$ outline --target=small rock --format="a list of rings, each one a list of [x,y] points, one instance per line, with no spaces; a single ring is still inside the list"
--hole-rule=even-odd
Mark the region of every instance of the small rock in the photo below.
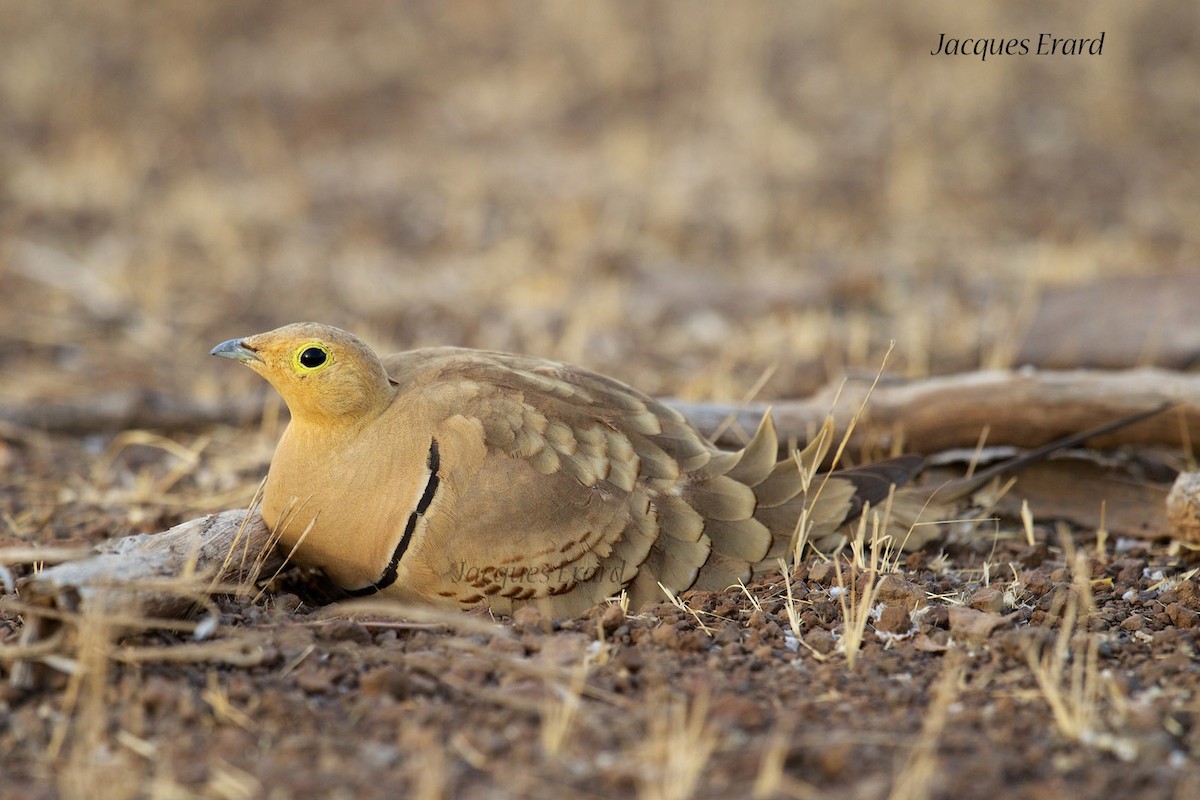
[[[944,652],[950,648],[950,636],[948,631],[939,629],[934,631],[928,635],[924,633],[918,635],[914,640],[913,644],[916,650],[923,652]]]
[[[370,645],[374,643],[373,635],[360,623],[354,620],[346,619],[334,619],[316,629],[318,638],[330,641],[348,641],[362,645]]]
[[[713,638],[702,630],[696,629],[679,636],[678,641],[677,648],[685,652],[704,652],[711,648],[713,642]]]
[[[808,571],[808,579],[811,581],[823,586],[831,585],[835,579],[836,575],[836,571],[832,562],[824,561],[813,564]]]
[[[816,755],[818,767],[825,778],[835,778],[844,773],[854,756],[854,745],[848,742],[839,742],[820,749]]]
[[[542,626],[543,618],[540,610],[530,604],[516,609],[512,615],[513,628],[520,632],[529,632],[541,630]]]
[[[813,650],[824,655],[833,651],[836,646],[836,641],[832,634],[828,631],[823,629],[816,629],[805,635],[804,640]]]
[[[911,629],[912,625],[908,609],[898,605],[889,605],[884,607],[874,626],[876,630],[888,633],[906,633]]]
[[[1003,592],[996,588],[991,586],[978,589],[971,596],[968,603],[969,607],[983,612],[998,613],[1004,609],[1004,597]]]
[[[1051,582],[1048,576],[1042,572],[1038,571],[1023,572],[1021,576],[1022,583],[1026,591],[1035,596],[1039,596],[1043,595],[1051,589]]]
[[[926,593],[920,586],[891,573],[881,577],[876,590],[876,599],[890,606],[894,605],[901,606],[908,611],[912,611],[926,603]]]
[[[736,644],[740,642],[742,638],[741,627],[732,621],[726,621],[721,626],[715,638],[716,643],[724,646]]]
[[[1123,630],[1132,632],[1145,629],[1145,618],[1140,614],[1135,613],[1128,616],[1120,623],[1119,627]]]
[[[1034,629],[1025,627],[1007,630],[1000,632],[989,641],[1000,654],[1019,661],[1025,661],[1032,648],[1040,642],[1045,629]]]
[[[744,730],[760,730],[767,722],[765,711],[760,705],[749,698],[735,694],[726,693],[721,695],[714,700],[710,708],[710,715],[713,719],[722,723],[721,728],[734,727]]]
[[[645,658],[642,650],[636,647],[625,647],[619,649],[617,654],[616,661],[618,665],[627,671],[633,673],[639,672],[645,666]],[[637,629],[634,633],[641,633],[645,629]]]
[[[669,603],[665,602],[660,603],[654,600],[647,600],[642,603],[641,607],[635,610],[635,615],[654,616],[660,616],[660,608],[671,607]]]
[[[1114,582],[1119,585],[1124,586],[1137,584],[1146,566],[1146,562],[1143,558],[1123,557],[1113,562],[1109,567],[1116,572]]]
[[[652,630],[651,637],[651,641],[655,644],[672,647],[678,647],[680,639],[679,635],[672,624],[662,624]]]
[[[1049,611],[1064,608],[1063,604],[1067,602],[1074,591],[1072,584],[1065,582],[1060,582],[1052,585],[1050,591],[1043,593],[1036,605],[1037,608],[1044,611]]]
[[[988,638],[994,628],[1006,622],[1009,618],[999,614],[985,613],[972,608],[957,606],[950,606],[949,611],[950,628],[956,635],[971,639],[983,640]]]
[[[307,668],[303,665],[295,673],[296,685],[307,694],[316,694],[330,691],[333,685],[332,676],[328,670],[320,668]]]
[[[365,697],[391,697],[399,699],[407,695],[409,686],[404,671],[393,665],[388,665],[365,672],[360,678],[360,688]]]
[[[1028,547],[1018,555],[1018,560],[1021,565],[1030,569],[1035,569],[1043,564],[1049,556],[1049,548],[1043,543],[1038,543],[1032,547]]]
[[[621,607],[617,603],[607,607],[600,617],[600,625],[606,634],[611,634],[621,626],[625,620],[625,615]]]
[[[1189,543],[1200,543],[1200,472],[1182,472],[1177,477],[1167,499],[1167,516],[1171,535],[1174,539]]]
[[[1073,577],[1070,569],[1064,566],[1065,567],[1059,567],[1050,572],[1049,579],[1054,583],[1068,583],[1072,581]]]
[[[713,616],[719,618],[731,618],[736,616],[744,606],[741,603],[731,599],[727,599],[715,607],[712,611]],[[740,596],[741,601],[745,599],[744,596]],[[799,587],[793,586],[794,591]]]
[[[660,620],[661,624],[673,625],[681,621],[686,615],[676,606],[668,602],[664,602],[654,606],[652,616],[656,617]]]
[[[1182,628],[1188,628],[1195,627],[1200,621],[1200,613],[1186,608],[1178,603],[1172,603],[1167,606],[1166,611],[1168,617],[1171,623],[1177,627]]]
[[[1191,579],[1181,581],[1176,587],[1176,591],[1180,602],[1186,608],[1194,610],[1200,610],[1200,592],[1195,581]]]
[[[286,615],[294,613],[302,604],[301,600],[296,594],[284,592],[274,596],[271,605],[282,615]]]
[[[925,612],[922,620],[929,628],[944,629],[948,629],[949,625],[949,612],[947,606],[938,604],[930,606]]]
[[[560,633],[556,635],[542,637],[541,646],[539,650],[539,656],[543,663],[557,665],[562,667],[573,668],[582,661],[594,646],[596,640],[594,634],[580,633]],[[498,637],[489,642],[488,650],[503,652],[502,640]],[[524,648],[523,642],[515,642],[516,648],[512,654],[517,657]]]

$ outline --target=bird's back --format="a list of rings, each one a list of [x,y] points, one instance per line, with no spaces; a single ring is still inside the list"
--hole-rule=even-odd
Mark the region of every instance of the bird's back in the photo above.
[[[778,460],[779,442],[768,417],[744,450],[720,452],[675,410],[616,380],[566,364],[499,353],[453,348],[430,348],[384,358],[385,367],[399,389],[396,403],[441,409],[441,419],[432,421],[429,438],[441,441],[440,470],[446,497],[431,506],[424,535],[407,556],[406,584],[397,580],[395,593],[460,606],[487,605],[502,613],[524,603],[536,603],[555,616],[575,614],[625,589],[633,607],[691,588],[722,590],[767,569],[790,552],[806,491],[793,459]],[[853,482],[839,479],[824,483],[820,508],[814,507],[813,524],[831,531],[862,506],[864,490]],[[460,431],[476,431],[484,458],[459,456],[474,447]],[[459,426],[457,435],[438,433],[452,424]],[[873,484],[866,493],[875,499],[880,487]]]

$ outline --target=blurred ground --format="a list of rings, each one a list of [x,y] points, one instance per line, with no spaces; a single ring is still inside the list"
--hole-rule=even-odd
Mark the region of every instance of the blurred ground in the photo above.
[[[464,3],[7,2],[0,7],[0,405],[75,403],[133,388],[204,401],[262,391],[255,377],[206,356],[215,342],[307,318],[351,328],[385,351],[429,344],[474,345],[576,361],[660,394],[736,401],[772,368],[760,399],[802,395],[849,371],[873,372],[893,338],[892,372],[913,375],[1010,364],[1043,288],[1110,277],[1194,272],[1199,261],[1200,15],[1190,4],[1107,0],[1056,10],[1034,0],[998,4],[849,2],[832,4],[702,2]],[[585,701],[582,742],[562,757],[534,748],[540,712],[503,707],[503,668],[475,670],[459,684],[423,683],[404,667],[368,693],[391,709],[350,749],[367,694],[349,665],[383,656],[344,653],[344,637],[373,648],[357,631],[321,638],[273,604],[266,610],[281,662],[251,671],[201,666],[121,668],[97,749],[46,751],[47,737],[71,712],[60,692],[0,699],[0,795],[85,796],[65,775],[118,767],[131,781],[102,783],[114,796],[439,796],[482,796],[493,785],[519,795],[631,792],[664,797],[684,782],[644,783],[613,765],[657,733],[637,714],[613,729],[613,699]],[[648,653],[655,681],[595,676],[596,684],[640,708],[651,683],[697,699],[704,682],[758,721],[725,724],[698,797],[748,787],[780,736],[785,772],[819,790],[870,798],[898,791],[942,667],[939,653],[887,650],[865,672],[817,662],[759,631],[783,612],[777,602],[751,624],[744,597],[729,624],[760,638],[742,647],[753,680],[713,654],[685,659],[660,640]],[[10,542],[94,541],[249,502],[280,426],[271,414],[262,426],[179,433],[53,437],[0,427],[0,535]],[[1156,664],[1160,673],[1118,672],[1126,716],[1148,730],[1128,765],[1109,747],[1060,739],[1020,651],[974,649],[966,668],[1014,685],[995,717],[954,720],[932,796],[1053,796],[1087,775],[1087,793],[1117,786],[1126,796],[1195,796],[1194,691],[1171,685],[1183,673],[1194,682],[1194,633],[1162,604],[1151,620],[1134,664]],[[939,36],[1093,36],[1104,30],[1102,57],[932,57]],[[928,590],[965,599],[987,579],[970,547],[949,565],[957,583]],[[310,664],[330,660],[344,678],[297,688],[291,661],[311,643]],[[1148,592],[1167,555],[1149,548],[1124,582]],[[400,650],[453,652],[438,633],[400,634]],[[912,567],[910,579],[947,574],[934,553]],[[339,739],[338,759],[322,759],[324,718]],[[508,715],[491,745],[462,739]],[[814,724],[834,731],[835,755],[814,747]],[[569,636],[560,655],[567,664],[584,646]],[[811,625],[837,627],[836,602],[829,612]],[[984,708],[990,679],[970,684]],[[1070,566],[1055,549],[1045,574]],[[792,676],[776,690],[762,686],[779,672]],[[425,774],[412,751],[441,765]],[[658,666],[679,657],[680,674]]]

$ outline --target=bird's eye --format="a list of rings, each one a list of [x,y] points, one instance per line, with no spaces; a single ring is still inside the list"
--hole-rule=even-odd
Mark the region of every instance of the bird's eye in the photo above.
[[[297,351],[295,357],[295,363],[301,371],[315,371],[330,362],[330,352],[323,346],[315,343],[306,345]]]
[[[314,347],[308,347],[299,355],[299,360],[302,366],[312,369],[324,363],[327,357],[326,353],[321,349]]]

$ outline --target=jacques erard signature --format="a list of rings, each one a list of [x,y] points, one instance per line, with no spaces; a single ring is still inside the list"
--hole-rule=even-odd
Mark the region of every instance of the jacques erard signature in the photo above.
[[[1102,55],[1105,39],[1105,31],[1094,37],[1081,37],[1069,38],[1057,37],[1049,33],[1041,33],[1035,38],[957,38],[941,32],[936,47],[930,51],[930,55],[954,55],[979,57],[983,62],[990,56],[1011,56],[1022,55],[1055,56]]]
[[[478,585],[482,583],[498,583],[502,586],[521,584],[534,585],[543,585],[553,582],[560,585],[568,583],[579,583],[594,579],[599,571],[598,567],[586,567],[575,565],[553,566],[549,565],[525,566],[481,566],[470,565],[464,560],[451,568],[449,576],[452,583],[464,582],[470,585]],[[619,584],[623,583],[625,564],[623,560],[618,564],[611,567],[609,578]]]

